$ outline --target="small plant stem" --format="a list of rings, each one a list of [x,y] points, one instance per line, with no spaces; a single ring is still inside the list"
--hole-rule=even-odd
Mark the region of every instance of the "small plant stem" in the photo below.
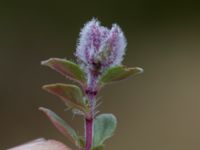
[[[90,111],[89,116],[85,118],[85,130],[86,146],[86,150],[90,150],[92,146],[93,140],[93,127],[94,115],[94,111],[95,97],[89,94],[88,95],[88,96],[90,104]]]
[[[86,150],[90,150],[92,145],[93,137],[93,118],[89,119],[85,119],[86,127]]]
[[[93,126],[95,114],[96,97],[97,93],[97,76],[96,76],[92,73],[90,73],[90,77],[88,81],[87,89],[86,89],[85,93],[89,101],[89,104],[90,110],[89,114],[86,118],[85,116],[85,135],[86,145],[86,149],[84,150],[91,150],[92,145],[93,141]]]

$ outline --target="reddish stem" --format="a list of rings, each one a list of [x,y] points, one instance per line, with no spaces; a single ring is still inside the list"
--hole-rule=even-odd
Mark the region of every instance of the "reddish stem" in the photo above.
[[[94,114],[95,98],[95,96],[91,94],[90,90],[88,94],[87,92],[87,95],[89,100],[90,106],[90,110],[89,117],[88,115],[85,119],[85,130],[86,146],[86,150],[90,150],[92,146],[93,140],[93,128]]]
[[[90,150],[92,146],[93,136],[93,118],[89,119],[87,119],[85,120],[86,126],[86,150]]]

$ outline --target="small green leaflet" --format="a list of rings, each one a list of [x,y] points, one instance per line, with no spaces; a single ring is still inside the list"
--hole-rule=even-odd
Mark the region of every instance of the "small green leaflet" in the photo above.
[[[129,68],[124,66],[114,66],[116,67],[112,67],[107,70],[106,70],[101,79],[101,82],[104,84],[106,84],[122,80],[127,78],[133,75],[135,75],[143,72],[143,69],[138,67]]]
[[[94,124],[94,131],[93,144],[93,148],[98,147],[103,145],[104,141],[112,136],[116,128],[117,122],[117,121],[116,117],[112,114],[102,114],[98,115],[95,119]]]

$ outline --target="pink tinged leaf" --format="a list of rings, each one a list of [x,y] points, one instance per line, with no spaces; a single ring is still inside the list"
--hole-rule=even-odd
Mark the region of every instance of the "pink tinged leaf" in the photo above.
[[[69,79],[70,79],[79,83],[82,85],[86,82],[84,71],[76,64],[72,62],[65,59],[55,58],[51,58],[49,59],[41,62],[42,65],[47,66],[58,72],[62,75]]]
[[[46,108],[40,107],[39,110],[43,112],[50,120],[55,127],[65,136],[73,143],[78,147],[80,148],[79,137],[73,128],[70,126],[61,118],[55,113],[52,111]]]
[[[43,85],[45,86],[41,87],[48,92],[59,97],[69,108],[75,108],[83,112],[87,112],[88,110],[88,108],[84,101],[82,92],[80,88],[78,86],[69,84],[56,83],[56,84]]]

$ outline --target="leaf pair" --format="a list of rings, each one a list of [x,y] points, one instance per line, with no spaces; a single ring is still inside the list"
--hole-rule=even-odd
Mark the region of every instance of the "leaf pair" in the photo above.
[[[85,85],[86,81],[86,77],[84,72],[77,64],[65,59],[55,58],[51,58],[47,60],[41,62],[41,64],[49,67],[58,72],[67,78],[77,82],[83,86]],[[101,82],[102,84],[106,84],[122,80],[127,78],[133,75],[136,75],[143,72],[143,69],[138,67],[129,68],[124,66],[115,66],[106,70],[101,78]]]
[[[104,146],[104,142],[113,135],[115,128],[116,130],[117,121],[115,116],[111,114],[101,114],[95,118],[94,125],[93,147],[92,150],[103,150]],[[84,144],[85,145],[81,138],[77,134],[75,130],[69,125],[60,117],[57,114],[50,110],[42,107],[38,109],[45,113],[55,127],[65,136],[73,143],[79,148],[83,148]]]

